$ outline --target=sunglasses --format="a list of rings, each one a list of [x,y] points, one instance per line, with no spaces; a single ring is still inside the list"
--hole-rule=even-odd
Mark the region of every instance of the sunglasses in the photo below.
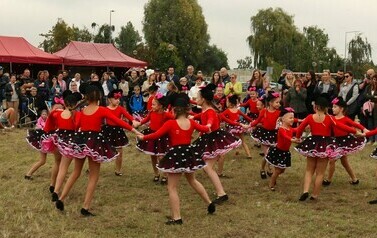
[[[347,75],[346,74],[345,78],[349,78],[351,76]]]

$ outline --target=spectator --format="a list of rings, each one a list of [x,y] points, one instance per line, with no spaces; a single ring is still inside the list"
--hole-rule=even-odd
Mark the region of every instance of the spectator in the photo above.
[[[7,129],[7,125],[9,124],[11,129],[15,127],[16,118],[15,115],[15,110],[13,108],[9,108],[4,111],[0,111],[0,129]]]
[[[57,77],[57,84],[59,84],[60,90],[61,94],[62,93],[66,90],[67,90],[67,84],[65,80],[64,79],[63,73],[59,73]]]
[[[219,71],[215,71],[212,76],[211,81],[211,83],[217,86],[218,88],[219,84],[220,86],[221,84],[224,89],[225,85],[220,76],[220,75]]]
[[[145,69],[142,68],[139,73],[139,77],[140,83],[139,85],[142,85],[148,78],[146,74],[146,73]]]
[[[5,99],[4,97],[5,89],[5,85],[8,84],[9,80],[9,78],[5,76],[3,72],[4,70],[2,66],[0,66],[0,106],[1,106],[4,99]]]
[[[321,81],[319,81],[314,90],[313,94],[313,98],[312,105],[314,105],[315,100],[320,96],[325,98],[327,101],[329,106],[330,104],[331,106],[331,101],[338,95],[338,91],[335,84],[330,81],[331,77],[331,75],[329,70],[324,70],[321,77]]]
[[[34,87],[38,88],[37,89],[37,94],[45,100],[47,101],[49,99],[50,89],[48,81],[45,81],[45,78],[44,71],[39,71],[37,77],[37,78],[34,83]]]
[[[255,69],[252,74],[252,76],[249,82],[249,86],[252,86],[258,88],[256,89],[261,89],[265,90],[269,85],[269,81],[265,78],[263,76],[260,70],[256,69]],[[263,96],[262,95],[260,90],[256,90],[259,92],[259,96]]]
[[[171,66],[168,68],[168,72],[167,79],[169,82],[174,82],[176,86],[177,85],[179,84],[179,79],[178,75],[175,74],[175,70],[173,66]]]
[[[103,100],[107,102],[107,97],[110,92],[114,90],[114,86],[112,80],[110,78],[109,74],[106,72],[105,71],[102,75],[101,81],[100,82],[102,86],[104,94],[102,95],[104,96]]]
[[[306,101],[307,95],[307,91],[306,89],[302,87],[302,83],[299,79],[294,82],[293,88],[292,86],[288,91],[286,95],[286,105],[294,109],[295,118],[302,119],[304,119],[307,115]]]
[[[357,104],[357,100],[359,93],[359,89],[357,83],[353,81],[353,76],[352,72],[349,71],[344,74],[344,82],[341,84],[339,94],[338,96],[342,97],[343,99],[347,104],[347,116],[354,120],[360,109]]]
[[[335,78],[338,91],[340,91],[340,87],[342,83],[343,83],[345,78],[344,75],[344,71],[343,69],[339,69],[337,72],[336,78]]]
[[[188,94],[188,93],[190,89],[190,87],[188,79],[186,77],[182,77],[179,82],[180,82],[178,86],[177,87],[179,91],[179,92]]]
[[[188,94],[188,95],[190,99],[195,101],[197,97],[198,92],[199,92],[201,86],[202,88],[203,84],[204,86],[203,79],[202,77],[197,77],[196,80],[196,82],[194,86],[190,88],[190,90]]]
[[[33,87],[30,90],[30,94],[28,98],[29,102],[28,108],[29,107],[35,109],[36,113],[36,115],[31,115],[31,119],[34,121],[40,113],[43,110],[47,110],[47,107],[43,98],[37,95],[37,88]]]
[[[80,73],[76,73],[74,77],[70,82],[68,87],[70,91],[74,91],[72,89],[72,84],[75,83],[78,90],[79,92],[79,88],[80,86],[83,82],[83,79],[82,81]]]
[[[358,105],[361,109],[362,105],[366,102],[365,96],[366,94],[365,92],[368,85],[370,85],[372,77],[375,75],[375,71],[372,69],[368,69],[366,73],[366,77],[364,78],[363,82],[359,84],[359,96],[357,102],[358,100]],[[368,125],[368,120],[365,116],[364,113],[360,112],[358,116],[359,120],[360,118],[360,123],[365,127],[369,126]]]
[[[314,109],[312,104],[313,98],[313,93],[317,82],[316,81],[316,77],[314,71],[311,70],[310,69],[303,80],[303,87],[305,87],[307,92],[307,96],[305,102],[307,110],[307,111],[309,114],[313,114],[314,113]]]
[[[12,74],[10,78],[10,82],[5,86],[5,95],[7,103],[7,108],[13,108],[14,110],[14,115],[15,121],[17,124],[18,118],[19,101],[20,97],[20,87],[18,82],[16,82],[16,75],[14,74]]]
[[[44,77],[44,81],[50,83],[48,84],[52,83],[50,81],[49,75],[50,77],[49,71],[47,70],[43,70]]]
[[[60,97],[62,95],[62,91],[60,85],[57,81],[57,78],[54,76],[52,79],[52,86],[50,90],[50,100],[51,100],[55,97]]]
[[[220,77],[222,81],[224,84],[225,85],[231,81],[231,79],[228,73],[228,70],[224,67],[223,66],[220,70]]]
[[[70,89],[69,90],[73,93],[78,92],[79,94],[79,90],[78,83],[75,81],[71,81],[70,85]],[[73,78],[72,80],[74,80]]]
[[[149,87],[153,85],[155,82],[156,84],[156,75],[157,74],[153,73],[149,75],[148,80],[144,82],[141,89],[141,94],[142,92],[144,102],[147,102],[149,97],[149,95],[148,91]]]
[[[25,69],[23,73],[20,78],[20,83],[21,83],[20,85],[21,87],[26,89],[26,91],[30,91],[32,86],[33,88],[34,86],[34,81],[30,76],[30,71],[29,69]]]
[[[119,83],[118,88],[122,90],[123,93],[122,94],[121,101],[120,102],[123,107],[127,107],[126,106],[128,103],[128,99],[127,99],[129,92],[129,85],[125,78],[121,78],[121,82]]]
[[[159,77],[161,81],[157,82],[157,86],[159,87],[158,92],[159,92],[165,96],[166,96],[167,90],[168,92],[167,86],[169,82],[167,81],[167,77],[166,73],[162,72],[161,72]]]
[[[226,96],[228,96],[229,94],[238,95],[236,96],[240,97],[242,93],[242,84],[239,82],[237,82],[237,75],[235,74],[231,74],[230,79],[231,81],[227,83],[225,87],[225,91],[224,91]]]
[[[363,106],[363,112],[362,112],[367,121],[367,128],[368,130],[372,130],[376,128],[377,126],[377,75],[375,74],[371,77],[371,82],[366,86],[365,93],[365,97],[366,101],[365,104],[369,104],[369,110],[366,110],[365,106]],[[373,143],[377,144],[377,135],[376,135],[369,138],[369,144]]]
[[[139,86],[143,85],[143,84],[138,76],[138,75],[137,71],[133,69],[134,70],[131,70],[129,78],[128,76],[129,90],[129,94],[132,94],[134,92],[134,88],[137,84]]]
[[[143,98],[140,91],[140,86],[136,85],[134,88],[134,91],[132,96],[130,97],[129,104],[131,111],[132,114],[136,113],[138,114],[142,114],[144,111],[145,110]]]
[[[108,72],[108,74],[110,78],[110,80],[114,83],[112,84],[118,85],[119,83],[118,79],[113,71],[109,71],[111,72]]]
[[[63,70],[62,72],[64,82],[65,80],[66,85],[69,85],[70,81],[71,81],[69,77],[68,71],[66,70]],[[66,90],[65,88],[64,92]]]
[[[284,78],[282,82],[281,80],[280,83],[282,83],[282,102],[286,103],[286,96],[288,92],[288,90],[294,86],[294,81],[295,83],[296,79],[292,72],[290,71],[286,73]],[[286,106],[288,105],[283,105]]]
[[[194,73],[194,67],[191,65],[190,64],[187,68],[187,75],[185,75],[185,77],[187,80],[188,84],[190,87],[195,84],[196,78],[197,77]]]

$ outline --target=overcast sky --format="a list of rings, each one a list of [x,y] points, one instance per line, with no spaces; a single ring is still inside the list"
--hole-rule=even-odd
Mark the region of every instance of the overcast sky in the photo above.
[[[377,60],[377,21],[377,0],[262,0],[198,0],[202,8],[207,23],[211,41],[226,52],[228,56],[230,67],[237,67],[236,60],[250,55],[250,51],[246,42],[246,38],[250,33],[250,17],[256,14],[259,9],[281,7],[288,13],[294,16],[294,22],[300,31],[306,26],[316,25],[325,30],[330,39],[329,47],[335,47],[339,55],[344,57],[345,41],[345,32],[352,31],[360,31],[363,37],[366,37],[374,50],[372,54],[375,64]],[[36,47],[44,39],[38,35],[49,31],[59,18],[63,18],[69,25],[73,24],[81,28],[85,26],[91,30],[91,22],[99,24],[109,23],[110,9],[116,10],[112,14],[112,23],[115,27],[117,36],[120,27],[128,21],[132,22],[138,31],[142,34],[142,22],[144,14],[144,6],[149,0],[27,0],[0,0],[0,35],[13,36],[22,36]],[[349,41],[356,34],[346,34]]]

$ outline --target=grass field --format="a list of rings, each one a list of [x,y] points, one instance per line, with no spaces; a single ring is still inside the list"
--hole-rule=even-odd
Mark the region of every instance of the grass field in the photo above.
[[[30,148],[25,141],[26,129],[17,129],[0,135],[1,154],[0,159],[0,237],[377,237],[377,226],[374,218],[377,211],[377,205],[370,205],[366,202],[377,197],[375,172],[377,163],[368,156],[374,147],[368,145],[361,153],[351,156],[350,162],[361,183],[356,186],[348,185],[348,176],[339,162],[333,182],[329,187],[323,188],[319,201],[297,202],[302,190],[302,182],[305,166],[305,159],[292,150],[292,167],[279,178],[275,193],[268,189],[268,180],[260,180],[259,167],[261,159],[256,148],[250,145],[253,155],[253,160],[247,160],[243,151],[239,149],[240,155],[235,155],[235,150],[228,154],[224,172],[229,178],[222,179],[223,185],[230,198],[229,202],[217,207],[215,215],[206,215],[206,206],[182,178],[182,185],[180,191],[182,217],[185,223],[181,226],[164,226],[169,209],[166,187],[152,182],[153,177],[149,157],[135,150],[133,136],[131,146],[124,149],[124,177],[114,177],[114,163],[103,164],[100,179],[91,210],[97,217],[83,218],[79,213],[84,197],[87,178],[84,172],[65,202],[65,213],[58,212],[50,200],[49,185],[49,172],[54,159],[49,155],[47,164],[35,173],[33,181],[24,180],[23,176],[29,168],[38,158],[38,152]],[[214,189],[204,173],[201,171],[196,174],[212,196]]]

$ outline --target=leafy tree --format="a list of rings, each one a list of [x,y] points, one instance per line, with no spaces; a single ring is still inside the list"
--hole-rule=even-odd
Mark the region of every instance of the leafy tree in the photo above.
[[[163,0],[151,0],[144,6],[144,13],[143,30],[146,42],[151,49],[154,50],[158,48],[161,42],[165,42],[174,45],[177,50],[179,56],[185,65],[186,64],[199,65],[203,60],[203,56],[208,45],[209,40],[209,36],[207,32],[207,25],[200,6],[196,0],[181,0],[177,1]]]
[[[184,68],[184,65],[178,54],[177,48],[170,44],[163,42],[162,41],[156,51],[156,57],[154,63],[153,61],[153,66],[157,68],[161,69],[161,71],[167,71],[168,67],[170,66],[174,66],[176,71],[179,72]]]
[[[371,56],[372,48],[370,44],[365,37],[365,39],[363,39],[359,34],[358,36],[350,41],[348,45],[348,52],[349,56],[347,60],[350,66],[349,69],[351,69],[357,77],[361,77],[365,71],[363,71],[363,65],[366,64],[371,63]]]
[[[133,54],[133,51],[136,50],[137,45],[141,42],[142,39],[137,30],[136,30],[131,22],[127,22],[126,26],[122,26],[119,35],[115,38],[115,42],[120,51],[124,53],[129,55]]]
[[[253,67],[252,68],[253,61],[252,57],[248,56],[243,59],[241,59],[237,60],[238,67],[236,68],[241,69],[252,69]]]
[[[223,67],[229,68],[228,63],[228,61],[226,53],[215,45],[209,45],[205,50],[202,63],[197,66],[197,70],[198,69],[202,70],[205,73],[210,74],[216,70],[218,70]]]
[[[89,31],[88,28],[84,27],[83,29],[80,29],[74,26],[72,28],[73,38],[75,41],[90,42],[92,40],[93,36]]]
[[[94,37],[94,42],[97,43],[109,43],[110,35],[110,28],[108,24],[104,24],[100,26],[97,33]],[[114,31],[114,27],[113,25],[111,31]],[[112,44],[114,42],[112,38],[111,41]],[[93,22],[92,25],[93,27]]]

